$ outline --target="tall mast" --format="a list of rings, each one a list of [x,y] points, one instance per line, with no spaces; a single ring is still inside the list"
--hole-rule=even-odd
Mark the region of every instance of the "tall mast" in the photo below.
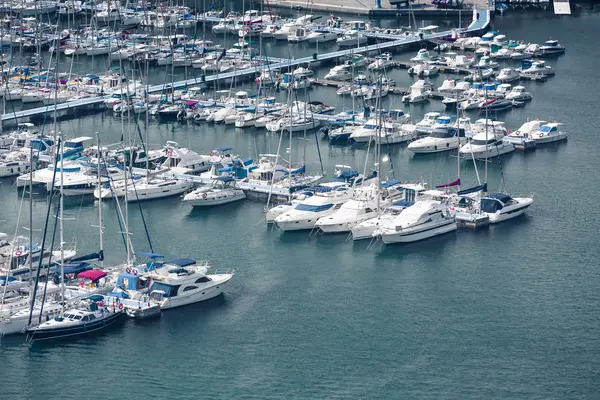
[[[64,198],[63,194],[64,172],[64,158],[62,155],[62,148],[64,148],[62,133],[60,133],[61,139],[60,145],[61,149],[60,166],[60,179],[59,218],[60,240],[60,252],[61,258],[60,262],[61,280],[60,279],[61,287],[61,317],[64,313],[65,292],[64,269],[64,226],[63,222],[64,212]]]
[[[99,133],[96,131],[97,155],[98,182],[97,182],[99,192],[101,189],[101,184],[102,186],[100,170],[101,166],[101,155],[102,153],[100,147]],[[102,206],[102,200],[98,204],[99,229],[99,236],[100,252],[103,252],[103,229]],[[102,268],[104,268],[103,257],[101,257],[100,266]]]
[[[457,154],[457,177],[459,182],[458,187],[458,191],[460,191],[460,186],[461,188],[460,181],[461,172],[460,167],[461,167],[460,150],[460,110],[459,95],[457,91],[456,93],[456,97],[457,103],[456,101],[457,113]]]

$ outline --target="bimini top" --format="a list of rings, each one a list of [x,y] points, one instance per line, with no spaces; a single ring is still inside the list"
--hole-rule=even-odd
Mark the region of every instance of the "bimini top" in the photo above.
[[[400,184],[402,182],[399,180],[394,179],[381,183],[381,188],[388,188],[392,186]]]
[[[498,200],[503,203],[506,203],[512,200],[513,199],[509,196],[505,194],[497,193],[491,193],[484,197],[485,198]]]
[[[191,259],[187,258],[180,258],[182,259],[177,259],[166,261],[165,264],[169,264],[176,265],[181,267],[185,267],[191,265],[196,264],[196,260]]]
[[[83,279],[89,279],[92,281],[97,281],[102,278],[106,276],[108,274],[104,271],[100,270],[88,270],[78,274],[77,277]]]
[[[223,152],[232,150],[232,148],[230,147],[219,147],[214,150],[218,151]]]
[[[164,256],[160,254],[155,253],[151,253],[139,252],[135,254],[142,257],[152,258],[150,259],[164,258]]]

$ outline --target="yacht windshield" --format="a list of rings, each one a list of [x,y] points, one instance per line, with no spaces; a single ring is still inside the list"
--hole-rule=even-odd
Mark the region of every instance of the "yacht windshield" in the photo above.
[[[493,137],[492,139],[484,140],[476,140],[478,139],[472,140],[471,144],[474,145],[478,146],[481,145],[492,144],[496,142],[496,141]]]
[[[442,130],[440,131],[434,131],[430,136],[430,137],[435,138],[450,138],[454,136],[454,132],[450,131]]]
[[[333,206],[333,204],[319,205],[315,205],[299,204],[296,208],[296,210],[303,211],[318,212],[325,211],[329,209]]]
[[[502,204],[498,201],[493,199],[489,199],[483,198],[481,201],[480,205],[481,207],[481,211],[488,213],[494,213],[502,209]]]

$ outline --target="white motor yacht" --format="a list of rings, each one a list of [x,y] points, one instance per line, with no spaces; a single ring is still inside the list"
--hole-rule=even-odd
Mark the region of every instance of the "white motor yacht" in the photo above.
[[[309,34],[310,34],[310,30],[306,28],[302,27],[299,27],[291,31],[287,38],[288,42],[293,43],[298,43],[306,41]]]
[[[528,67],[521,68],[520,72],[521,76],[528,77],[539,76],[537,75],[545,76],[549,76],[554,75],[554,71],[552,67],[546,65],[544,61],[539,60],[531,62],[530,66]],[[525,63],[525,61],[522,62]]]
[[[361,222],[353,227],[351,231],[353,239],[354,240],[372,239],[373,235],[378,227],[388,221],[391,221],[406,208],[412,206],[417,199],[426,191],[426,187],[420,184],[403,184],[402,186],[404,194],[400,199],[394,200],[392,204],[383,209],[378,216]]]
[[[418,52],[416,56],[410,59],[410,61],[418,63],[423,63],[431,60],[431,58],[428,50],[424,48],[423,48],[418,51]]]
[[[314,194],[314,192],[310,190],[303,190],[303,191],[292,194],[290,201],[284,203],[278,204],[266,210],[265,217],[267,223],[274,223],[276,218],[280,215],[293,209],[301,202]]]
[[[489,217],[489,223],[499,223],[522,215],[525,211],[533,202],[533,198],[512,198],[505,194],[488,194],[480,199],[480,207],[481,213]]]
[[[341,47],[351,47],[355,46],[358,47],[367,44],[368,38],[364,35],[358,31],[350,30],[341,36],[336,39],[336,43]]]
[[[384,244],[399,243],[405,243],[412,242],[455,231],[457,228],[457,224],[453,217],[449,215],[447,205],[435,200],[418,200],[411,206],[407,208],[390,221],[383,222],[375,232],[374,236],[380,237]]]
[[[41,169],[21,175],[17,178],[16,183],[17,187],[24,187],[29,185],[30,178],[33,185],[46,185],[52,181],[54,175],[58,176],[62,174],[65,177],[72,174],[78,174],[88,169],[88,168],[78,163],[70,161],[62,161],[62,173],[61,170],[60,161],[56,169],[56,175],[54,172],[54,165],[50,165],[46,168]]]
[[[353,189],[345,182],[329,182],[318,185],[318,190],[315,194],[302,201],[292,209],[280,215],[275,218],[275,223],[279,229],[286,231],[299,230],[309,230],[314,228],[318,219],[333,213],[352,197]]]
[[[520,79],[520,75],[518,71],[513,68],[502,68],[496,78],[496,80],[503,83],[511,82],[516,81]]]
[[[23,152],[19,151],[11,151],[6,153],[0,154],[0,178],[15,176],[18,176],[24,173],[28,173],[30,170],[30,165],[31,163],[27,154]]]
[[[437,112],[427,112],[424,116],[422,120],[416,123],[417,131],[426,133],[430,131],[433,126],[441,115],[441,113]]]
[[[318,28],[313,31],[307,36],[306,40],[310,43],[323,43],[337,40],[338,34],[332,31],[327,28]]]
[[[346,64],[342,64],[331,68],[329,72],[325,75],[324,79],[330,80],[343,81],[347,81],[351,80],[353,75],[351,66]]]
[[[190,204],[195,207],[221,205],[245,199],[247,197],[242,190],[238,189],[235,185],[235,180],[229,176],[216,177],[212,185],[208,186],[204,186],[194,190],[183,197],[183,202]]]
[[[463,129],[458,129],[454,127],[444,127],[442,128],[434,128],[431,134],[424,138],[411,142],[408,146],[408,150],[409,150],[416,154],[424,154],[448,151],[457,149],[464,144],[467,140]]]
[[[211,299],[223,293],[224,285],[232,279],[234,272],[208,274],[209,265],[197,265],[195,260],[183,258],[164,262],[150,262],[152,269],[148,270],[148,263],[137,267],[140,276],[150,282],[150,287],[146,289],[128,291],[129,296],[134,300],[149,294],[151,301],[160,305],[161,309],[170,309]]]
[[[541,46],[539,48],[540,51],[543,56],[554,55],[561,54],[565,52],[565,47],[559,44],[560,43],[556,40],[548,40]]]
[[[156,199],[179,195],[193,188],[195,182],[186,180],[154,177],[145,177],[140,179],[128,179],[110,183],[110,187],[103,187],[94,191],[94,196],[98,199],[110,199],[115,196],[119,198],[124,197],[127,190],[127,201],[132,202]]]
[[[508,133],[502,140],[506,142],[510,142],[516,146],[523,146],[528,141],[533,141],[532,137],[534,132],[537,132],[548,121],[535,120],[525,122],[518,130]]]
[[[301,26],[295,22],[289,22],[284,24],[283,24],[280,29],[275,31],[272,33],[272,37],[276,39],[277,40],[287,40],[292,31]]]
[[[473,136],[473,138],[466,144],[461,147],[459,151],[464,158],[468,160],[474,159],[478,160],[487,159],[503,155],[511,152],[515,150],[514,145],[509,142],[503,141],[503,136],[505,135],[491,132],[485,133],[484,131]]]
[[[511,91],[505,95],[506,100],[523,101],[527,101],[532,99],[532,97],[531,93],[527,92],[525,87],[521,86],[514,86]]]
[[[454,79],[445,79],[440,87],[437,88],[437,91],[441,93],[453,93],[455,92],[456,82]]]
[[[403,188],[399,180],[391,180],[383,183],[382,182],[378,201],[378,193],[376,185],[372,185],[355,189],[354,198],[347,201],[337,210],[330,215],[318,219],[315,226],[325,233],[337,233],[348,232],[356,225],[366,220],[373,218],[378,214],[378,210],[386,207],[403,195]]]
[[[373,71],[377,71],[384,70],[389,67],[393,64],[392,55],[391,53],[387,52],[376,57],[374,62],[370,63],[367,67],[367,69]]]
[[[566,132],[562,131],[561,128],[564,124],[554,122],[542,125],[538,130],[531,135],[531,138],[538,144],[548,143],[566,140],[567,136]]]

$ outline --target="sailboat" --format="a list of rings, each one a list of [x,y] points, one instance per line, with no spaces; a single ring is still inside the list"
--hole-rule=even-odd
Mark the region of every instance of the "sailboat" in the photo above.
[[[96,294],[83,299],[76,303],[74,307],[65,310],[66,301],[65,292],[65,265],[63,256],[60,263],[61,297],[61,308],[60,315],[34,326],[30,326],[26,331],[28,341],[34,342],[72,338],[91,334],[110,327],[124,319],[126,315],[122,306],[110,308],[104,301],[104,296]],[[59,210],[60,250],[64,253],[64,228],[63,224],[64,206],[63,186],[61,182]],[[30,311],[29,323],[34,315]],[[34,302],[32,301],[31,311],[34,307]],[[36,278],[36,287],[39,282]]]

